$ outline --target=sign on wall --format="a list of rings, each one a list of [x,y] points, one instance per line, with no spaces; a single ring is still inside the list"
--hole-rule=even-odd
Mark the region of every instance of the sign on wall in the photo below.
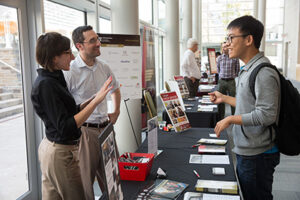
[[[101,34],[97,33],[101,41],[101,53],[100,58],[106,62],[110,67],[116,78],[120,84],[120,88],[121,94],[122,99],[142,99],[142,87],[141,70],[142,60],[140,41],[140,35],[107,34]]]

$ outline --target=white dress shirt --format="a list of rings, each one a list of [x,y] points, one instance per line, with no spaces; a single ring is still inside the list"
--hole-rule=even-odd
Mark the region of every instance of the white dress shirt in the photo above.
[[[109,94],[113,93],[118,87],[119,89],[119,84],[116,79],[114,75],[107,64],[103,61],[98,58],[97,57],[95,63],[92,67],[88,67],[85,62],[81,58],[79,54],[78,54],[74,61],[71,62],[70,71],[63,71],[68,88],[70,92],[73,96],[77,104],[81,103],[85,101],[98,92],[101,88],[106,80],[112,75],[112,82],[113,88]],[[101,123],[108,120],[107,109],[107,102],[105,98],[96,108],[90,116],[86,122],[91,123]]]
[[[189,49],[187,50],[186,50],[184,54],[182,63],[181,64],[181,69],[183,74],[181,75],[188,77],[188,78],[195,77],[196,79],[200,79],[201,78],[201,74],[198,66],[196,62],[194,52]]]

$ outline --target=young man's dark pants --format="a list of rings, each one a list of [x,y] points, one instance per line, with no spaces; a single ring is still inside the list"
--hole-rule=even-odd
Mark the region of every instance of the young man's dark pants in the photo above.
[[[220,79],[218,82],[218,90],[220,93],[234,97],[235,97],[236,93],[236,86],[235,81],[232,77],[232,79]],[[219,104],[218,103],[218,107],[220,118],[220,120],[224,119],[225,113],[225,104],[223,103]],[[235,111],[235,107],[231,106],[231,114],[234,115]]]
[[[237,173],[241,187],[244,198],[244,200],[273,200],[272,191],[273,176],[275,169],[275,167],[279,164],[280,160],[280,153],[278,152],[276,153],[263,153],[258,155],[252,156],[248,156],[236,155],[237,159],[237,168],[236,166]]]
[[[194,84],[191,79],[187,77],[184,77],[184,79],[187,85],[189,92],[189,97],[195,97],[197,93],[199,85],[199,81],[200,81],[199,79],[195,79],[195,80]]]

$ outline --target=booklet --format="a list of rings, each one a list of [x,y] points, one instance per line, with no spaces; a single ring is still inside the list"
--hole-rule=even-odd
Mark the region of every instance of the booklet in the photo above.
[[[189,92],[183,76],[174,76],[174,80],[177,82],[180,92],[182,96],[182,98],[188,98],[189,94]]]
[[[206,193],[194,192],[186,192],[184,196],[184,200],[240,200],[240,196],[236,195],[231,195],[213,194]]]
[[[201,154],[224,154],[226,153],[225,146],[215,145],[202,145],[198,146],[198,153]]]
[[[175,181],[169,180],[162,180],[160,184],[157,185],[151,193],[151,199],[153,194],[153,196],[158,196],[162,198],[173,199],[174,199],[182,193],[188,186],[188,184]]]
[[[204,180],[198,179],[196,184],[195,186],[195,190],[201,192],[208,192],[217,193],[234,194],[238,194],[238,187],[237,182],[233,181],[220,181],[208,180]]]
[[[229,158],[228,155],[207,155],[191,154],[190,156],[189,163],[192,164],[230,164]]]
[[[202,138],[196,142],[198,143],[205,144],[220,145],[225,145],[227,142],[227,140],[219,139],[213,139]]]
[[[181,104],[176,93],[177,92],[168,92],[166,93],[161,93],[160,95],[164,106],[174,128],[176,132],[180,132],[188,129],[192,127],[191,126]]]

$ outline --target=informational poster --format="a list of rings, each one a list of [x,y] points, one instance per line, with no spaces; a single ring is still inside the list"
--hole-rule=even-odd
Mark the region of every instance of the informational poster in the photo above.
[[[215,49],[213,48],[207,48],[208,57],[210,68],[210,73],[212,74],[216,74],[217,72],[217,65],[216,60]]]
[[[156,155],[157,155],[158,148],[157,131],[158,122],[157,120],[157,116],[153,118],[149,120],[148,120],[147,124],[148,130],[148,153],[152,153]]]
[[[101,53],[100,58],[106,62],[110,67],[120,84],[120,88],[121,94],[122,99],[142,99],[142,81],[141,77],[142,73],[142,59],[140,41],[140,35],[132,35],[110,34],[101,34],[97,33],[101,41]]]
[[[118,166],[118,158],[117,147],[114,136],[113,127],[112,123],[110,123],[103,131],[101,135],[99,136],[100,150],[101,156],[103,160],[102,160],[104,171],[105,180],[107,189],[107,194],[103,194],[108,196],[104,199],[113,200],[123,200],[123,194],[121,186],[120,178],[120,174]]]
[[[174,76],[174,80],[177,82],[182,98],[188,98],[189,94],[189,92],[183,76]]]
[[[176,81],[166,81],[168,84],[170,88],[170,91],[175,91],[181,104],[184,111],[185,111],[185,108],[182,95],[181,94],[180,89]]]
[[[167,92],[169,93],[164,93],[160,94],[163,104],[169,117],[176,132],[180,132],[188,129],[191,128],[190,124],[181,104],[176,93],[177,92]]]

